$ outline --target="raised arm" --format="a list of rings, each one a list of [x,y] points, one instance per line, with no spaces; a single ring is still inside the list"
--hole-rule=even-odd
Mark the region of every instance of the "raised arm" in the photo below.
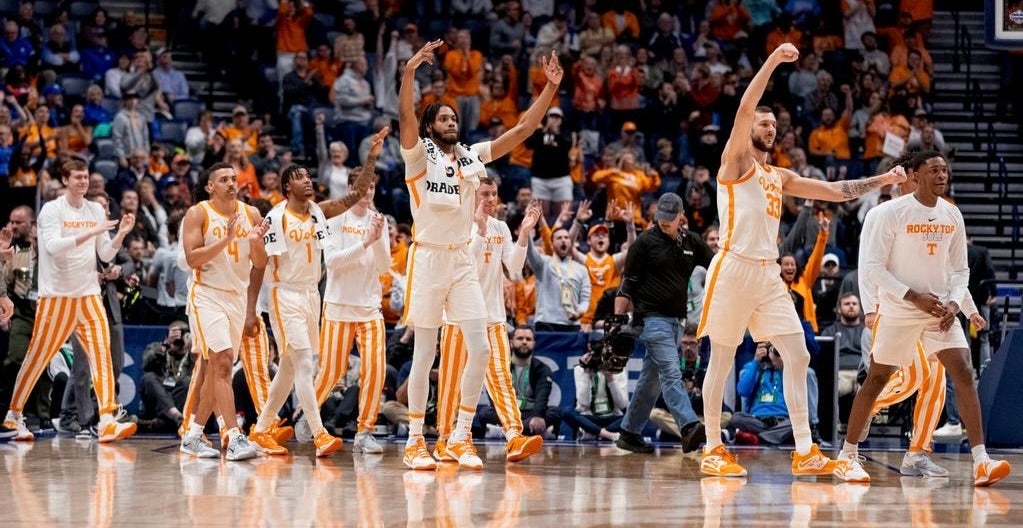
[[[547,80],[545,87],[537,98],[520,117],[516,125],[493,141],[491,148],[491,159],[495,160],[502,157],[527,139],[539,125],[547,110],[557,93],[563,74],[556,52],[552,51],[549,59],[542,57],[543,67]]]
[[[239,220],[239,215],[235,214],[230,219],[227,226],[227,234],[209,246],[204,245],[203,223],[205,214],[200,205],[194,205],[186,213],[183,224],[183,247],[186,261],[191,269],[200,268],[211,260],[228,246],[235,239],[235,229]]]
[[[753,78],[741,97],[731,133],[722,153],[722,165],[728,165],[734,169],[729,171],[719,170],[718,180],[729,181],[739,179],[748,168],[747,164],[751,163],[752,157],[749,151],[750,139],[753,129],[756,109],[766,89],[769,80],[776,68],[782,63],[797,61],[799,53],[795,46],[789,43],[784,43],[774,50]]]
[[[418,130],[418,123],[415,112],[414,95],[415,71],[424,62],[433,64],[435,60],[434,50],[443,45],[443,40],[436,40],[427,43],[407,62],[403,72],[398,96],[399,112],[399,139],[402,148],[407,150],[414,148],[419,139]]]
[[[823,181],[810,178],[805,178],[790,170],[786,169],[776,168],[782,176],[783,188],[783,193],[797,197],[836,202],[848,201],[859,197],[875,189],[892,184],[899,184],[906,181],[907,177],[904,169],[900,166],[895,166],[886,173],[876,176],[858,180],[830,181]]]
[[[592,218],[591,201],[584,199],[580,201],[573,223],[569,230],[569,235],[571,243],[571,255],[573,259],[585,265],[585,256],[577,249],[576,244],[582,228],[589,219]]]
[[[376,162],[381,150],[382,146],[390,131],[390,126],[385,126],[374,135],[369,153],[365,161],[361,166],[353,183],[353,191],[340,200],[326,200],[317,204],[321,209],[325,217],[329,219],[344,213],[364,197],[370,186],[375,184],[377,176],[375,172]]]

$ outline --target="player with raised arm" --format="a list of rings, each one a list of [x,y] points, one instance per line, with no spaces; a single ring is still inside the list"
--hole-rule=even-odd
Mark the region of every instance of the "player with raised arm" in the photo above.
[[[505,155],[522,142],[534,131],[557,92],[563,73],[555,54],[542,58],[547,83],[540,95],[521,116],[517,124],[496,139],[466,147],[458,142],[458,117],[454,108],[442,103],[431,104],[424,110],[421,122],[417,122],[413,101],[416,68],[425,62],[433,63],[435,50],[442,45],[441,40],[426,44],[409,60],[403,72],[399,94],[399,124],[401,151],[405,164],[405,177],[411,198],[411,208],[415,224],[408,268],[408,282],[404,321],[415,328],[416,336],[408,390],[409,402],[410,432],[404,455],[405,464],[414,469],[434,469],[437,465],[426,446],[423,433],[430,370],[436,354],[437,332],[442,323],[442,315],[460,326],[469,353],[461,384],[461,398],[456,426],[447,443],[446,450],[463,467],[479,469],[483,466],[469,435],[490,355],[490,348],[486,334],[486,306],[470,247],[476,192],[486,164]]]
[[[772,109],[757,106],[773,73],[780,64],[797,61],[799,54],[794,45],[786,43],[775,49],[751,81],[741,99],[733,129],[723,151],[718,176],[718,209],[722,221],[719,244],[721,251],[716,254],[708,270],[709,279],[698,334],[711,338],[712,352],[703,388],[707,442],[701,463],[702,473],[717,476],[745,476],[747,472],[722,443],[720,432],[721,407],[726,379],[734,364],[735,351],[748,327],[755,341],[771,341],[784,359],[784,393],[792,423],[796,446],[791,466],[794,475],[822,475],[832,473],[836,465],[812,443],[808,411],[806,377],[809,359],[802,328],[787,288],[781,279],[776,242],[782,210],[782,194],[827,201],[842,201],[854,199],[880,186],[905,180],[905,172],[899,167],[883,175],[852,181],[826,182],[802,177],[792,171],[765,164],[774,147],[777,123]]]

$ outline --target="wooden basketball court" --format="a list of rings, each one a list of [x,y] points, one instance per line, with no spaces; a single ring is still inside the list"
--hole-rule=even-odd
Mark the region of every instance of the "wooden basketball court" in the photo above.
[[[662,448],[654,455],[631,454],[608,445],[553,444],[525,463],[505,465],[502,443],[486,443],[478,446],[486,465],[483,472],[460,471],[455,465],[445,465],[435,472],[408,472],[400,460],[401,443],[387,443],[385,455],[356,455],[345,449],[327,459],[314,459],[311,445],[288,444],[292,455],[241,462],[192,459],[178,453],[176,438],[135,438],[112,445],[66,438],[49,438],[30,443],[0,444],[3,462],[0,482],[9,489],[0,495],[0,524],[32,526],[410,526],[549,527],[572,526],[905,526],[1023,526],[1023,480],[1018,473],[990,488],[973,488],[969,453],[934,453],[934,460],[951,471],[951,479],[902,478],[898,472],[902,451],[864,451],[873,481],[869,486],[840,483],[829,477],[793,479],[789,469],[789,451],[770,449],[737,450],[750,475],[747,479],[702,478],[697,459],[672,448]],[[1017,471],[1023,471],[1023,454],[992,451],[992,455],[1009,459]]]

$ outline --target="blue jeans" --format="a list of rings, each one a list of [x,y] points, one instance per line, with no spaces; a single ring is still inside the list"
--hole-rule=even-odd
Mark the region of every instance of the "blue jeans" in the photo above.
[[[305,118],[309,115],[310,108],[302,105],[292,105],[288,111],[288,116],[291,123],[291,147],[293,155],[300,157],[304,157],[305,150],[304,135],[303,127]]]
[[[681,341],[683,331],[679,319],[655,315],[644,317],[644,325],[639,338],[647,347],[640,376],[637,382],[634,393],[622,422],[622,430],[637,433],[642,431],[656,402],[658,394],[663,394],[663,398],[680,429],[700,419],[693,410],[687,391],[683,387],[678,345]]]

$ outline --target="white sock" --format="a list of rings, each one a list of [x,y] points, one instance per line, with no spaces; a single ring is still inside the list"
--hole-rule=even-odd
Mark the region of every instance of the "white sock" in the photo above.
[[[973,456],[975,463],[979,463],[991,460],[986,451],[986,448],[984,444],[980,444],[972,447],[971,452]]]
[[[776,347],[784,362],[783,377],[783,387],[785,402],[789,412],[797,453],[804,455],[810,452],[812,441],[811,429],[809,421],[807,383],[807,372],[810,356],[806,347],[804,334],[799,333],[771,337],[772,344]]]
[[[521,430],[515,429],[509,429],[504,432],[504,434],[507,442],[517,437],[522,436]]]
[[[195,436],[202,436],[204,428],[204,424],[202,425],[198,424],[193,420],[190,425],[186,436],[194,437]]]
[[[6,415],[5,420],[15,421],[16,422],[20,420],[21,418],[21,413],[9,410]]]
[[[459,412],[455,428],[450,437],[450,442],[460,442],[466,440],[469,436],[474,413],[466,413],[465,411],[459,410]]]
[[[706,435],[706,444],[704,452],[709,452],[722,444],[721,437],[721,409],[725,385],[727,384],[729,374],[733,367],[736,347],[711,342],[711,355],[703,386],[704,406],[704,419]]]
[[[842,451],[842,454],[847,455],[853,456],[858,454],[858,444],[849,443],[849,442],[845,440]]]
[[[230,441],[234,439],[236,437],[241,434],[241,432],[238,427],[233,427],[229,429],[225,432],[225,433]]]
[[[415,437],[423,437],[424,418],[410,418],[409,425],[409,443],[411,444]]]

